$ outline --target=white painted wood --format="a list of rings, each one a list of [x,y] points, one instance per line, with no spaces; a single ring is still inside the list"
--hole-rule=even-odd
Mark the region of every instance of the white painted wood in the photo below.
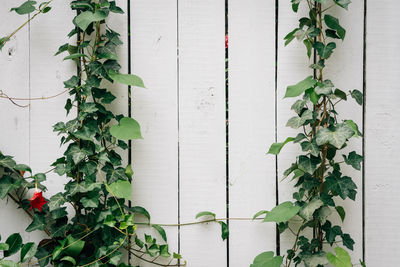
[[[344,41],[336,40],[337,46],[330,58],[326,62],[326,67],[324,71],[324,79],[330,79],[336,87],[346,92],[355,89],[362,91],[363,83],[363,31],[364,9],[363,1],[353,1],[349,6],[348,11],[337,6],[326,12],[338,18],[340,23],[347,31]],[[343,232],[349,233],[355,242],[354,251],[349,251],[351,255],[353,262],[358,262],[362,257],[362,247],[363,243],[362,232],[362,173],[345,164],[342,164],[342,171],[343,175],[350,176],[356,184],[358,193],[355,201],[348,199],[344,201],[339,198],[335,199],[335,203],[344,207],[346,211],[346,218],[344,224],[336,212],[332,210],[331,222],[335,225],[343,226]],[[336,106],[339,116],[339,121],[350,119],[357,123],[360,129],[362,129],[362,107],[356,103],[356,101],[349,96],[347,103],[343,101]],[[336,157],[337,161],[343,161],[343,154],[348,155],[349,152],[354,151],[361,155],[362,153],[362,138],[352,138],[345,149],[337,153]]]
[[[307,67],[312,63],[312,59],[308,59],[305,46],[301,43],[294,39],[289,45],[285,47],[283,38],[296,27],[298,27],[298,19],[304,16],[308,16],[308,7],[305,2],[301,3],[297,14],[293,13],[290,1],[279,1],[278,32],[278,64],[277,87],[277,142],[283,142],[288,136],[295,137],[299,131],[285,126],[288,120],[297,114],[291,109],[291,105],[297,100],[294,98],[283,98],[285,94],[287,86],[295,84],[312,74],[312,70]],[[298,144],[289,143],[283,148],[278,157],[278,175],[279,203],[287,201],[293,201],[292,195],[294,191],[293,187],[296,182],[289,179],[281,181],[284,171],[292,165],[296,160],[296,156],[302,152]],[[287,249],[292,248],[295,241],[294,237],[290,231],[285,231],[280,237],[280,247],[281,255],[286,255]],[[292,227],[296,229],[297,225]]]
[[[68,80],[71,76],[76,74],[76,68],[72,61],[62,61],[64,55],[53,56],[60,46],[68,41],[67,33],[73,28],[71,21],[74,16],[74,12],[70,10],[67,3],[59,1],[55,1],[51,4],[52,8],[49,13],[40,15],[31,22],[30,31],[30,94],[32,98],[53,96],[65,90],[63,81]],[[67,146],[60,147],[60,136],[53,132],[53,125],[60,121],[67,121],[66,112],[64,107],[68,94],[66,93],[51,99],[30,101],[30,163],[34,173],[45,172],[51,169],[51,165],[57,158],[61,157]],[[53,172],[46,174],[47,178],[45,184],[48,190],[44,195],[47,199],[56,193],[64,190],[64,185],[67,181],[66,179]],[[39,241],[43,238],[48,238],[45,234],[39,231],[35,231],[30,234],[30,239]],[[71,110],[71,115],[75,114],[74,110]],[[27,194],[29,198],[33,191]]]
[[[366,232],[366,266],[398,266],[398,248],[400,233],[398,229],[400,210],[399,206],[400,196],[399,192],[400,184],[399,176],[400,170],[400,160],[398,154],[400,143],[398,136],[400,117],[398,86],[400,79],[399,33],[397,29],[400,19],[397,12],[400,8],[400,2],[384,0],[385,1],[367,1],[367,34],[366,77],[366,102],[365,141],[366,156],[365,163],[365,204],[366,214],[365,218]]]
[[[225,104],[225,0],[186,0],[178,2],[179,46],[179,106],[180,182],[180,222],[193,221],[198,212],[206,210],[215,212],[218,217],[224,217],[226,213],[226,185]],[[215,224],[182,227],[180,231],[180,241],[181,253],[188,262],[189,267],[226,266],[226,242],[222,242],[220,225]]]
[[[140,76],[144,81],[146,89],[132,87],[132,115],[141,125],[142,134],[144,139],[134,141],[132,156],[134,173],[133,186],[133,205],[143,206],[150,212],[153,223],[177,223],[178,219],[178,111],[177,88],[177,8],[175,0],[162,1],[152,0],[137,0],[131,1],[132,73]],[[166,228],[170,253],[178,251],[178,231],[176,227]],[[140,226],[138,231],[143,239],[143,232],[152,233],[159,241],[163,240],[156,232]],[[143,266],[154,266],[134,259],[134,263]]]
[[[35,98],[40,97],[47,97],[55,95],[65,90],[63,81],[68,80],[71,76],[76,74],[76,65],[71,61],[63,61],[64,54],[57,56],[53,56],[60,46],[69,41],[66,35],[74,27],[71,21],[74,16],[74,12],[69,9],[69,5],[64,2],[56,1],[51,4],[52,9],[49,13],[40,15],[31,22],[30,35],[31,44],[30,47],[30,81],[31,91],[30,96]],[[60,147],[60,136],[53,132],[53,125],[60,121],[67,121],[65,108],[63,108],[69,95],[66,93],[57,97],[51,99],[31,101],[30,110],[30,153],[32,169],[36,172],[45,172],[51,169],[51,165],[57,158],[61,157],[66,147]],[[66,180],[55,173],[53,172],[47,174],[46,186],[49,188],[48,198],[55,193],[63,190]],[[74,113],[73,109],[70,113]]]
[[[229,4],[229,144],[229,217],[243,217],[252,218],[254,214],[260,210],[270,209],[275,206],[276,199],[275,186],[275,157],[266,153],[270,144],[274,142],[275,136],[275,2],[271,1],[254,0],[250,1],[232,0]],[[264,251],[275,251],[276,241],[275,225],[266,223],[246,221],[230,221],[229,260],[229,266],[234,267],[248,266],[256,255]]]
[[[0,89],[10,97],[29,97],[29,25],[22,29],[5,45],[0,53]],[[0,140],[2,140],[0,146],[0,151],[6,155],[11,155],[19,163],[30,164],[29,151],[29,107],[23,108],[15,106],[8,99],[0,98]],[[0,201],[1,216],[0,217],[0,224],[2,227],[1,235],[3,243],[9,235],[16,232],[20,232],[23,238],[24,242],[29,240],[29,234],[24,231],[30,221],[29,217],[21,210],[17,210],[17,205],[10,199]],[[0,10],[0,36],[2,37],[10,34],[27,20],[29,16],[22,16],[9,12],[9,9],[18,5],[13,1],[4,1]],[[28,105],[29,101],[18,101],[17,103],[21,105]]]

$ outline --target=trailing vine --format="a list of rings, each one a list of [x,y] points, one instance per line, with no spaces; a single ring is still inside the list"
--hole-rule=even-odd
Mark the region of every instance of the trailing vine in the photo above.
[[[278,224],[279,232],[290,231],[294,236],[294,245],[282,256],[274,256],[274,252],[264,252],[256,257],[251,267],[273,267],[298,265],[302,263],[307,267],[316,267],[325,266],[329,263],[337,267],[352,267],[351,257],[344,247],[350,250],[354,249],[354,241],[348,233],[344,233],[340,225],[334,225],[330,219],[332,212],[337,212],[343,222],[346,214],[344,208],[335,204],[335,198],[356,200],[357,186],[350,177],[343,174],[341,168],[343,164],[351,165],[356,171],[361,169],[362,156],[353,151],[348,154],[342,154],[342,160],[338,154],[346,147],[349,139],[361,136],[356,123],[349,119],[340,119],[336,108],[337,104],[342,103],[350,96],[355,99],[358,104],[362,105],[363,94],[357,90],[352,90],[346,93],[335,87],[332,81],[324,77],[324,69],[336,46],[335,40],[344,40],[347,31],[340,25],[339,19],[327,13],[330,9],[336,6],[347,10],[350,0],[291,0],[293,12],[297,12],[300,4],[308,5],[308,17],[300,18],[298,27],[285,36],[285,46],[295,39],[304,43],[309,59],[314,51],[316,60],[310,67],[314,72],[314,76],[310,76],[296,84],[287,87],[285,98],[302,97],[295,101],[291,108],[297,114],[287,122],[287,126],[302,131],[295,137],[288,137],[284,142],[271,144],[268,154],[278,155],[284,145],[290,142],[299,144],[303,152],[290,167],[284,173],[284,179],[291,176],[297,190],[293,195],[294,203],[289,201],[282,203],[271,210],[258,212],[255,217],[265,214],[263,222],[274,222]],[[307,229],[313,230],[311,237],[304,234]],[[328,251],[327,245],[334,246],[334,253]],[[366,265],[360,260],[360,265]]]
[[[41,184],[46,180],[46,175],[42,173],[32,175],[32,170],[27,165],[17,164],[11,157],[0,154],[0,198],[9,197],[27,212],[33,221],[25,231],[43,230],[48,234],[49,238],[41,241],[38,245],[31,242],[23,245],[21,236],[17,233],[10,236],[0,247],[6,257],[11,256],[21,250],[21,258],[18,263],[4,258],[0,259],[0,266],[19,266],[36,256],[39,266],[46,266],[50,263],[57,266],[129,266],[122,261],[121,249],[125,249],[132,255],[159,266],[181,266],[179,254],[169,252],[165,230],[159,225],[147,223],[157,231],[163,241],[159,242],[148,233],[141,237],[136,233],[135,214],[141,214],[150,221],[150,214],[142,207],[130,207],[125,204],[126,200],[131,200],[133,171],[131,165],[124,165],[121,157],[116,150],[127,150],[128,144],[124,141],[142,138],[139,123],[132,118],[113,113],[106,107],[116,99],[112,92],[106,89],[113,82],[139,87],[144,87],[143,81],[137,76],[129,74],[121,74],[116,49],[122,43],[117,32],[110,28],[106,21],[111,13],[122,14],[123,10],[114,1],[102,0],[79,0],[71,2],[70,7],[78,13],[73,20],[74,27],[67,37],[76,37],[76,44],[67,43],[61,46],[56,54],[69,53],[63,59],[75,61],[78,73],[63,83],[70,96],[64,105],[68,115],[73,108],[77,111],[76,117],[66,122],[59,122],[54,125],[54,131],[61,135],[61,145],[66,146],[66,150],[63,156],[54,162],[52,171],[68,178],[64,191],[45,199],[41,193],[47,189]],[[11,9],[21,15],[36,12],[31,18],[9,36],[1,39],[1,47],[19,30],[37,15],[50,11],[49,0],[37,6],[35,1],[26,1],[21,6]],[[28,200],[26,197],[29,189],[34,189],[33,197]],[[159,257],[170,259],[165,263],[159,263]],[[72,208],[72,219],[67,216]],[[27,170],[31,175],[23,177]],[[133,243],[128,242],[129,237],[133,238]]]

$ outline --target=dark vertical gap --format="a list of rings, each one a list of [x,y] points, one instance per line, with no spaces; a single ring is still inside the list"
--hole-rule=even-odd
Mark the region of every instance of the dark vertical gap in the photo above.
[[[177,180],[178,186],[178,204],[177,202],[178,208],[178,244],[178,253],[181,254],[181,243],[180,232],[181,228],[180,225],[181,221],[180,216],[180,205],[181,201],[180,194],[180,73],[179,62],[180,64],[179,57],[180,52],[179,49],[179,0],[176,0],[176,6],[177,10],[176,11],[177,15],[176,26],[177,24],[176,30],[177,36],[176,43],[177,51],[176,49],[177,57],[177,130],[178,134],[177,141],[177,154],[178,158],[177,167],[177,172],[178,178],[177,176],[178,182]],[[179,258],[178,261],[178,266],[180,266],[181,262]]]
[[[366,42],[367,32],[367,0],[364,0],[364,7],[363,30],[363,99],[362,114],[363,112],[362,119],[362,131],[363,135],[362,140],[362,153],[363,157],[362,168],[362,261],[365,262],[365,242],[366,244],[365,235],[365,178],[365,161],[366,153],[365,155],[366,131],[365,133],[366,127],[365,128],[366,118],[366,95],[367,91],[366,86],[366,52],[367,46]]]
[[[228,4],[229,0],[225,0],[225,114],[226,136],[226,217],[229,218],[229,54],[228,49],[229,51],[228,44],[226,38],[228,38],[229,30],[228,18],[229,14],[229,8]],[[227,258],[227,267],[229,267],[229,247],[230,241],[229,234],[226,240],[227,244],[226,248]],[[228,229],[230,224],[229,220],[226,221]]]
[[[278,51],[279,29],[278,25],[279,19],[278,21],[279,15],[279,0],[275,0],[275,71],[274,75],[275,75],[274,79],[276,80],[274,81],[275,97],[275,142],[277,142],[277,138],[278,130],[277,132],[278,114],[278,104],[277,100],[278,80]],[[278,157],[276,154],[275,159],[275,184],[276,184],[275,188],[276,202],[276,206],[279,205],[279,189],[278,166]],[[278,227],[278,225],[276,225],[276,255],[280,255],[280,235]]]
[[[127,1],[127,31],[128,41],[127,39],[128,45],[128,74],[131,74],[132,69],[131,62],[131,6],[130,1]],[[128,117],[132,117],[131,102],[131,86],[128,85]],[[132,141],[128,139],[128,164],[132,165]],[[131,262],[132,258],[131,253],[128,253],[128,263],[131,264]],[[128,243],[130,247],[131,243],[132,245],[132,237],[130,235]],[[128,204],[129,208],[133,207],[132,206],[132,201],[129,201]]]

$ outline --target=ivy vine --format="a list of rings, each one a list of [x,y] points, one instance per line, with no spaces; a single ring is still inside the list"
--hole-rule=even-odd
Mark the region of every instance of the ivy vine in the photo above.
[[[336,6],[347,10],[351,0],[291,0],[293,12],[297,13],[300,4],[308,5],[308,17],[300,17],[299,26],[285,36],[285,45],[296,39],[304,44],[309,59],[314,51],[316,55],[314,63],[309,67],[314,71],[314,75],[308,77],[294,85],[288,86],[286,90],[285,98],[300,97],[290,108],[297,114],[289,119],[286,126],[302,131],[295,137],[288,137],[284,142],[271,144],[268,154],[278,155],[283,147],[290,142],[299,144],[303,153],[297,156],[295,161],[284,173],[283,179],[290,177],[295,183],[294,187],[298,190],[293,194],[294,202],[288,201],[280,204],[269,211],[259,211],[254,218],[264,215],[263,222],[276,222],[280,233],[290,231],[294,236],[294,245],[282,256],[275,256],[272,251],[262,253],[255,258],[251,267],[274,267],[298,265],[302,263],[307,267],[316,267],[325,266],[329,263],[336,267],[353,267],[349,253],[345,249],[353,250],[354,242],[350,235],[342,230],[341,226],[335,225],[330,221],[330,217],[333,212],[337,212],[343,222],[346,215],[344,208],[335,204],[335,198],[355,200],[357,192],[357,186],[350,177],[342,173],[341,164],[351,165],[355,170],[360,170],[363,157],[354,151],[347,154],[342,154],[342,160],[338,154],[346,147],[350,138],[362,136],[355,122],[349,119],[340,119],[336,107],[339,103],[347,100],[349,95],[361,106],[364,98],[359,90],[352,90],[347,93],[335,87],[332,81],[324,77],[324,69],[336,46],[335,40],[344,40],[346,33],[338,18],[328,14],[328,10]],[[335,246],[334,253],[328,252],[326,245]],[[312,236],[306,236],[305,231],[311,227]],[[360,265],[366,265],[360,260]]]

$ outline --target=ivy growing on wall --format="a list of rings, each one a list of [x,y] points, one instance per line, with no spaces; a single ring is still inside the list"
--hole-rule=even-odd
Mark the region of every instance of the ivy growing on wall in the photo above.
[[[59,122],[54,125],[54,132],[61,136],[60,145],[66,148],[64,154],[52,164],[54,172],[61,176],[66,176],[68,180],[63,191],[47,199],[42,195],[46,188],[42,183],[46,180],[46,173],[32,174],[31,168],[26,165],[16,163],[11,156],[0,154],[0,198],[11,197],[32,219],[32,223],[26,228],[27,232],[38,230],[45,231],[49,237],[38,244],[30,243],[23,244],[19,233],[12,234],[4,243],[0,243],[0,250],[4,251],[4,258],[0,259],[0,266],[19,266],[35,257],[40,266],[46,266],[51,263],[55,266],[128,266],[122,259],[121,249],[127,250],[130,254],[156,265],[165,266],[180,266],[180,255],[169,251],[165,230],[160,225],[150,224],[150,215],[144,208],[136,206],[132,207],[127,206],[126,201],[131,200],[133,171],[131,165],[125,165],[118,151],[127,150],[127,140],[142,139],[139,123],[133,118],[114,113],[107,107],[117,98],[109,88],[112,83],[116,83],[144,88],[144,83],[140,77],[130,74],[119,73],[121,68],[116,50],[122,43],[119,33],[111,28],[107,23],[107,18],[112,14],[121,14],[125,12],[114,1],[102,0],[79,0],[70,2],[70,8],[76,12],[73,22],[73,28],[67,36],[77,42],[62,44],[55,55],[66,54],[63,59],[74,61],[78,72],[63,83],[69,96],[64,107],[68,115],[74,109],[74,118],[66,122]],[[0,49],[20,29],[36,16],[51,11],[50,0],[39,4],[35,1],[26,1],[22,5],[11,10],[21,15],[35,13],[30,19],[9,36],[0,39]],[[140,236],[136,233],[137,226],[134,220],[136,214],[142,214],[149,222],[144,224],[151,226],[158,232],[157,238],[147,234]],[[20,251],[20,261],[4,259]],[[167,263],[160,264],[158,258],[168,258]],[[26,199],[31,193],[30,189],[34,190],[32,198]],[[71,209],[73,214],[67,214]]]
[[[347,32],[342,26],[339,19],[327,13],[331,8],[338,7],[347,10],[351,0],[291,0],[293,10],[296,14],[300,5],[305,5],[309,8],[308,16],[299,18],[299,26],[285,36],[285,45],[296,39],[304,44],[309,59],[315,53],[315,62],[309,66],[314,72],[314,76],[309,76],[296,84],[287,87],[285,98],[298,98],[291,107],[295,115],[287,121],[286,126],[301,130],[297,136],[286,138],[283,142],[271,144],[268,154],[278,155],[283,147],[290,142],[300,145],[302,152],[284,173],[283,179],[290,179],[294,181],[296,190],[293,194],[294,202],[288,201],[280,204],[269,211],[261,211],[256,214],[255,218],[265,215],[262,221],[277,223],[280,234],[288,230],[294,237],[294,245],[285,252],[283,256],[274,256],[274,252],[264,252],[256,257],[250,267],[273,267],[298,265],[302,263],[307,267],[318,267],[330,264],[336,267],[349,267],[353,266],[348,250],[353,250],[354,242],[349,233],[343,232],[341,225],[336,225],[330,220],[332,213],[337,213],[344,222],[346,213],[343,207],[336,204],[335,200],[339,199],[356,201],[357,187],[352,178],[343,173],[342,165],[347,164],[357,170],[361,169],[362,156],[353,151],[348,154],[342,152],[351,138],[362,136],[354,120],[340,118],[336,108],[338,104],[347,101],[349,97],[353,98],[358,104],[362,105],[363,94],[357,90],[352,90],[345,92],[335,87],[334,82],[324,76],[324,70],[337,45],[335,40],[344,40]],[[334,252],[328,252],[328,246],[334,246]],[[311,229],[312,235],[307,236],[308,229]]]

